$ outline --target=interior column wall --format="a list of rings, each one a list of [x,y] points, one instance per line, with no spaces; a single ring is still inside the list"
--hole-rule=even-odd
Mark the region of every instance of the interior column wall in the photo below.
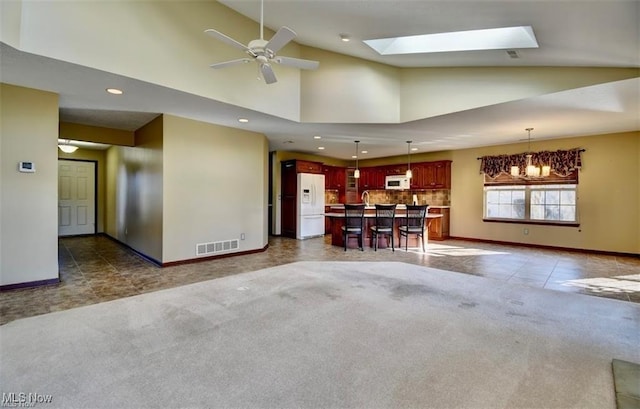
[[[0,184],[2,188],[0,192],[0,285],[6,285],[54,280],[58,278],[57,242],[58,230],[57,176],[58,94],[4,84],[0,84]],[[22,173],[17,170],[20,161],[31,161],[35,167],[35,173]]]
[[[268,243],[268,141],[264,135],[238,129],[225,127],[164,114],[163,244],[163,263],[196,259],[196,244],[239,239],[239,252],[263,249]]]
[[[163,150],[162,117],[159,117],[135,132],[136,147],[111,147],[107,153],[107,215],[106,230],[107,234],[157,262],[162,261],[162,242]]]

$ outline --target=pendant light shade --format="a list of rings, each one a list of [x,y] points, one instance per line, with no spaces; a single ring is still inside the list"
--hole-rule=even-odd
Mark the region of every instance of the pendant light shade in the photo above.
[[[66,153],[74,153],[78,148],[77,146],[71,145],[69,140],[65,140],[65,142],[63,143],[59,143],[58,147],[59,147],[60,150]]]
[[[411,145],[412,141],[407,141],[408,147],[408,163],[407,167],[406,176],[409,180],[410,179],[412,178],[412,172],[410,164],[410,153]]]
[[[550,176],[551,166],[547,165],[543,165],[539,166],[533,164],[533,155],[531,152],[531,147],[530,143],[531,137],[531,131],[535,128],[526,128],[525,130],[528,134],[528,152],[526,155],[525,167],[522,171],[518,166],[511,166],[510,171],[510,175],[515,178],[532,179],[544,177]]]
[[[358,166],[358,147],[359,141],[355,141],[356,147],[355,153],[356,163],[354,174],[354,178],[357,179],[361,178],[360,177],[360,172]]]

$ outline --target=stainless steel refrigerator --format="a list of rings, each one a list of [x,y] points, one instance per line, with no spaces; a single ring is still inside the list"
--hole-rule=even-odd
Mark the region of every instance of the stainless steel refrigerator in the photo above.
[[[324,235],[325,229],[324,220],[325,176],[321,174],[315,174],[299,173],[297,176],[298,201],[297,202],[297,220],[296,235],[297,239],[303,239],[320,236]]]

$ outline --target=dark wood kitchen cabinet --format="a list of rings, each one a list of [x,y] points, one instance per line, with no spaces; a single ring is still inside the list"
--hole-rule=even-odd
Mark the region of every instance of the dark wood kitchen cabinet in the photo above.
[[[287,237],[295,238],[296,236],[297,191],[297,173],[295,161],[289,161],[281,163],[281,235]]]
[[[325,189],[338,190],[344,189],[346,181],[346,169],[342,167],[325,165],[323,167],[323,172],[325,176]]]
[[[366,167],[364,168],[360,168],[360,175],[361,175],[359,183],[360,190],[378,190],[385,189],[385,185],[386,169],[383,167]]]
[[[451,161],[445,160],[446,161],[426,162],[420,164],[424,167],[421,183],[423,189],[451,189]]]
[[[287,163],[291,162],[295,164],[296,172],[299,173],[323,174],[323,167],[322,163],[300,160],[291,160],[293,161],[282,162]]]
[[[444,216],[440,218],[435,218],[430,220],[428,236],[428,240],[434,240],[438,241],[445,240],[449,238],[450,210],[450,208],[438,207],[429,207],[428,212],[434,214],[441,214]]]
[[[281,162],[281,235],[287,237],[296,238],[297,218],[297,174],[302,173],[323,174],[323,166],[321,163],[301,160],[289,160]]]

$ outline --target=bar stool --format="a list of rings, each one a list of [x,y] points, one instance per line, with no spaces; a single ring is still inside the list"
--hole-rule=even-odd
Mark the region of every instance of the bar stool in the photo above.
[[[375,204],[376,215],[375,220],[375,225],[371,226],[372,236],[374,243],[374,250],[377,251],[378,243],[378,235],[386,235],[390,238],[392,251],[395,251],[394,244],[394,232],[395,214],[396,204]]]
[[[364,216],[365,204],[345,204],[345,212],[344,225],[342,226],[342,230],[345,252],[347,249],[347,239],[349,235],[356,236],[358,237],[358,242],[360,250],[363,251],[363,234]]]
[[[425,252],[425,219],[428,205],[406,205],[406,215],[404,224],[399,227],[400,241],[402,236],[405,236],[405,251],[408,251],[408,236],[411,234],[415,234],[416,238],[420,237],[422,241],[422,251]]]

